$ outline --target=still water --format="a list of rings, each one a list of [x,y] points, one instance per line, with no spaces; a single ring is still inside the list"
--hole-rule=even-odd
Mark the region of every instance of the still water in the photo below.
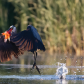
[[[78,57],[73,55],[60,55],[56,54],[50,55],[46,53],[43,54],[41,51],[39,54],[38,52],[37,63],[37,64],[40,69],[41,75],[39,75],[39,73],[35,70],[37,69],[33,69],[31,72],[31,68],[33,63],[33,58],[32,53],[26,53],[18,58],[19,59],[12,58],[14,59],[9,62],[0,63],[0,84],[84,84],[84,58],[81,56]],[[58,67],[58,62],[62,63],[66,63],[66,67],[68,68],[68,73],[66,77],[66,79],[60,80],[56,74],[56,70]]]

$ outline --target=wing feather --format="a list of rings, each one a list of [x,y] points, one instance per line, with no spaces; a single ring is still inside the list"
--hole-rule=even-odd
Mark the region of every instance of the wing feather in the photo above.
[[[21,49],[25,51],[25,50],[33,52],[34,51],[38,49],[45,50],[45,48],[43,44],[40,36],[37,31],[33,26],[30,26],[26,29],[28,30],[25,30],[21,32],[20,32],[17,34],[11,37],[11,41],[14,43],[16,43],[14,44],[20,48],[18,49]]]
[[[12,59],[12,55],[16,58],[18,58],[18,54],[19,55],[22,53],[24,53],[20,50],[19,49],[14,43],[10,42],[8,42],[4,43],[4,37],[2,36],[0,36],[1,37],[0,40],[0,60],[1,62],[8,61]]]
[[[33,42],[31,41],[28,42],[27,40],[27,43],[25,47],[24,48],[25,50],[29,50],[28,51],[33,49]]]
[[[20,50],[21,48],[22,50],[27,43],[27,40],[24,40],[22,44],[21,42],[21,45],[19,46]]]
[[[18,46],[22,45],[25,41],[25,39],[20,39],[22,40],[17,40],[19,41],[14,43]]]
[[[34,48],[30,45],[33,45],[33,35],[30,29],[27,30],[25,30],[19,33],[17,34],[19,35],[15,35],[11,37],[11,40],[14,44],[15,42],[15,45],[19,47],[19,49],[21,49],[25,51],[25,50],[30,51]]]

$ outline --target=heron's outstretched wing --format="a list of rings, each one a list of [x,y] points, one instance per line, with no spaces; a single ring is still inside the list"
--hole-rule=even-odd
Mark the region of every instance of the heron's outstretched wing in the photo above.
[[[45,48],[42,42],[43,42],[37,39],[37,36],[35,36],[40,34],[37,34],[38,32],[36,31],[34,32],[34,30],[31,27],[26,30],[23,31],[18,33],[19,33],[13,36],[11,36],[11,40],[12,42],[15,43],[16,46],[18,46],[19,48],[20,49],[24,51],[24,50],[27,50],[27,51],[32,51],[32,52],[38,49],[45,50]],[[36,34],[35,33],[36,33]],[[40,36],[39,37],[40,37]],[[41,38],[40,39],[41,39]]]
[[[23,51],[27,50],[28,51],[33,51],[33,38],[32,34],[30,30],[25,30],[21,32],[19,32],[19,33],[12,36],[11,35],[11,40],[14,44],[15,42],[15,45],[19,47],[19,49],[23,50]]]
[[[8,61],[12,59],[12,55],[16,58],[18,58],[18,54],[19,55],[23,52],[19,51],[19,50],[17,46],[13,43],[8,41],[8,42],[5,43],[4,41],[4,37],[2,36],[0,36],[0,60],[1,62]]]

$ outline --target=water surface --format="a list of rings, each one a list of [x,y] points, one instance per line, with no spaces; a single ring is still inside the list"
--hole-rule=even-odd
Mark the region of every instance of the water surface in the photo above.
[[[37,60],[37,64],[40,69],[41,73],[41,75],[39,75],[39,73],[35,70],[37,69],[35,69],[31,71],[31,69],[33,62],[33,58],[32,53],[27,54],[29,55],[25,54],[25,56],[20,56],[19,59],[16,60],[14,57],[13,60],[9,62],[5,62],[0,64],[0,84],[83,84],[84,82],[84,68],[83,64],[84,60],[82,56],[78,57],[72,56],[61,55],[53,54],[55,55],[51,55],[44,53],[46,54],[40,54],[39,52]],[[59,62],[62,63],[66,63],[69,73],[67,75],[65,80],[60,80],[56,74],[56,70],[58,67],[57,63]]]

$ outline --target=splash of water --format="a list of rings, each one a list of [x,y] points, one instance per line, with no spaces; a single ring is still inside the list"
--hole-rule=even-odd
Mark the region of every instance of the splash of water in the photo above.
[[[61,79],[65,79],[66,78],[66,74],[68,74],[68,67],[67,69],[66,64],[62,63],[59,63],[58,61],[58,67],[56,71],[56,75]],[[61,65],[61,66],[60,67],[60,65]]]

